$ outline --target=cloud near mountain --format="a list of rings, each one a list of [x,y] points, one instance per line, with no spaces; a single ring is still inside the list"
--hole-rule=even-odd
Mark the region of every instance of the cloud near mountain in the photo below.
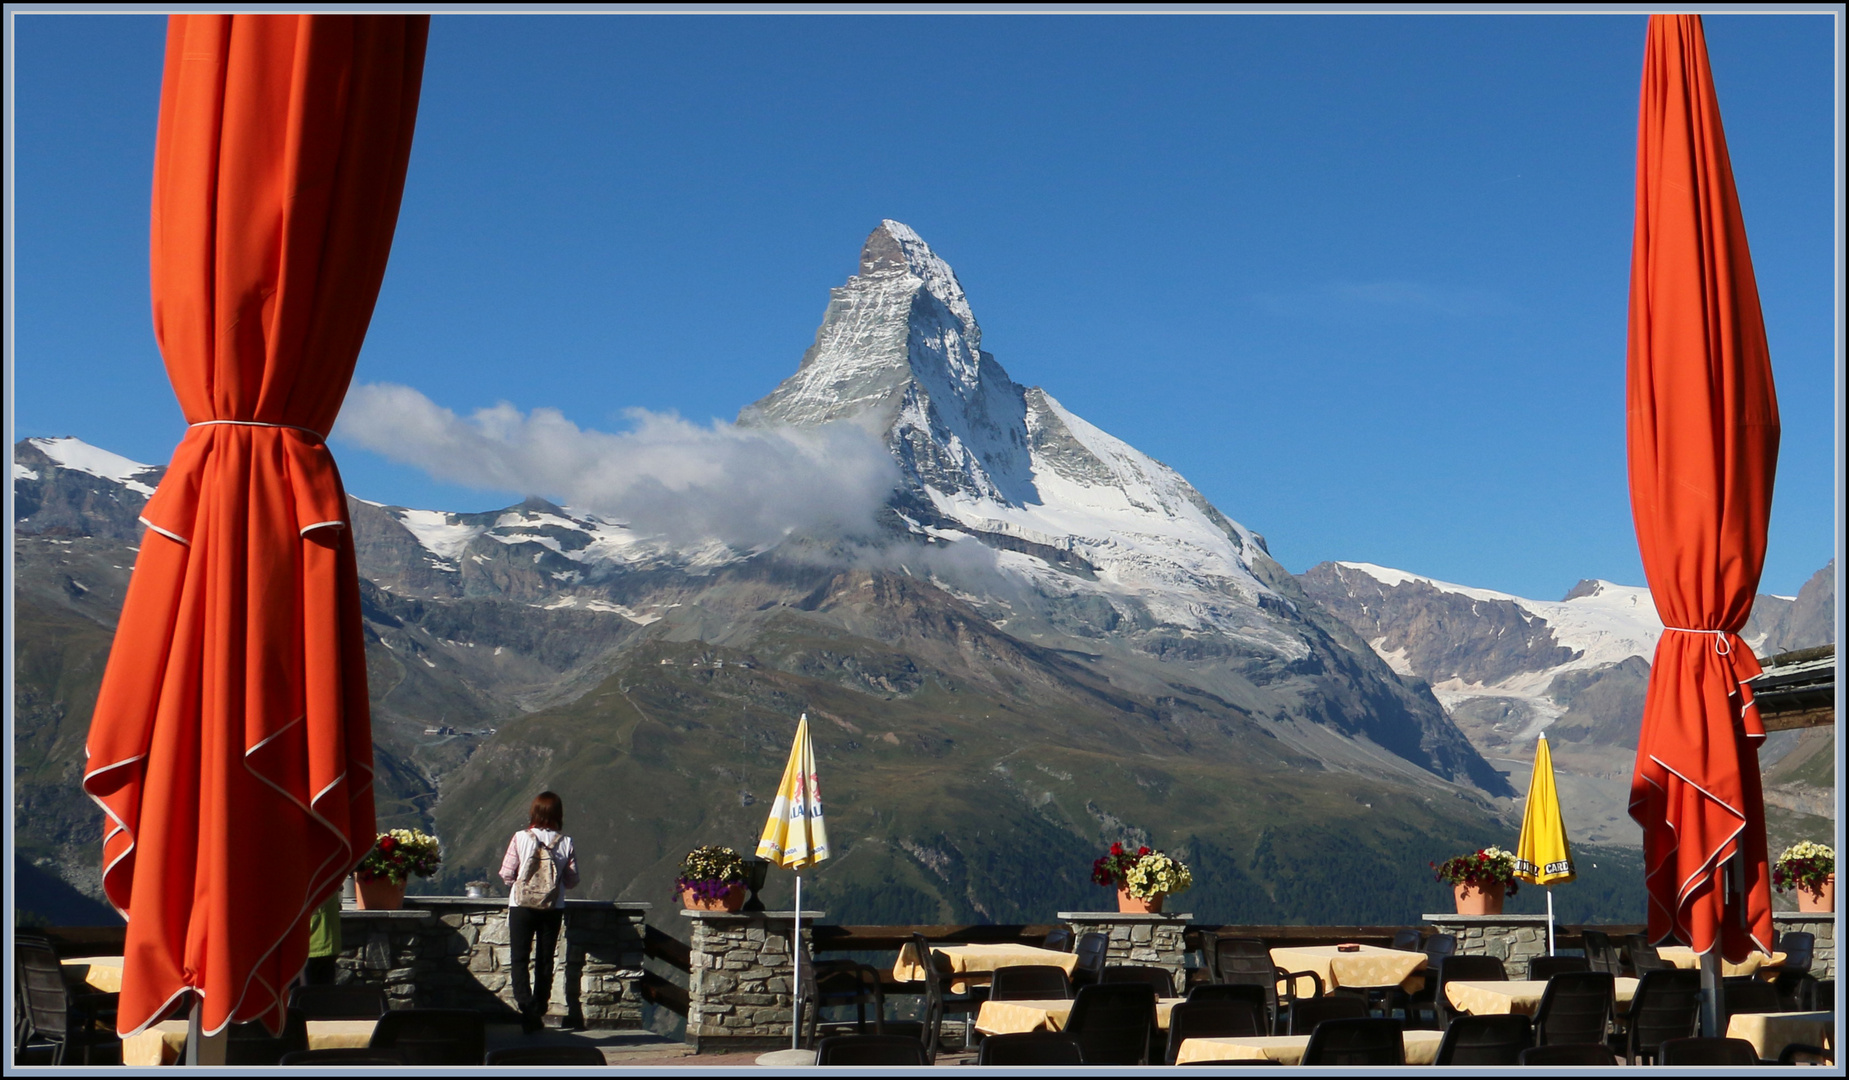
[[[875,515],[899,481],[898,467],[878,435],[851,421],[800,429],[783,425],[741,427],[719,421],[703,427],[671,413],[627,410],[633,430],[614,433],[579,428],[555,408],[537,408],[525,413],[505,402],[462,418],[409,386],[369,383],[350,391],[335,436],[442,480],[479,489],[542,495],[681,544],[717,539],[739,549],[762,548],[795,533],[858,536],[873,532]]]

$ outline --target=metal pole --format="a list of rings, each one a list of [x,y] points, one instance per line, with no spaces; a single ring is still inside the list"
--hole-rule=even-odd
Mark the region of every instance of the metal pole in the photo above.
[[[800,1027],[803,983],[801,976],[801,967],[803,956],[801,933],[802,888],[800,872],[796,875],[795,896],[795,908],[793,926],[793,935],[791,947],[794,960],[794,980],[792,1036],[792,1050],[800,1049]],[[816,1003],[811,1002],[811,1008],[816,1007]]]
[[[1555,921],[1554,908],[1551,885],[1546,887],[1547,905],[1547,944],[1549,957],[1555,955]]]
[[[189,1013],[185,1063],[190,1066],[220,1066],[225,1064],[229,1028],[221,1029],[218,1033],[210,1035],[203,1032],[202,1025],[203,998],[195,992]]]
[[[1701,1030],[1704,1037],[1721,1037],[1721,960],[1718,941],[1714,949],[1700,955],[1700,968],[1702,993],[1701,1012]]]

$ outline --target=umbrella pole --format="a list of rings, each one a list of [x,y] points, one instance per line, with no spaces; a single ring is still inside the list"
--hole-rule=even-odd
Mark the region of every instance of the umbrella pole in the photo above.
[[[225,1064],[228,1027],[213,1035],[207,1035],[202,1028],[203,997],[195,992],[189,1013],[185,1063],[190,1066],[221,1066]]]
[[[801,921],[802,897],[801,874],[797,873],[795,880],[795,906],[791,949],[794,962],[793,1013],[792,1024],[792,1049],[800,1049],[800,1028],[802,1001],[801,995],[803,986],[800,969],[802,961]]]
[[[1714,948],[1700,955],[1700,968],[1702,995],[1701,1002],[1701,1030],[1704,1037],[1721,1037],[1720,997],[1721,985],[1721,960],[1718,940]]]
[[[1551,884],[1546,887],[1547,907],[1547,944],[1549,957],[1555,955],[1555,918]]]

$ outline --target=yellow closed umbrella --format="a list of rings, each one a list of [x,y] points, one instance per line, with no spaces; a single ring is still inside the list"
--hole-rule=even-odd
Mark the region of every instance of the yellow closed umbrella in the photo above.
[[[1527,796],[1522,827],[1515,854],[1516,877],[1534,884],[1544,886],[1573,881],[1576,875],[1560,807],[1548,743],[1544,734],[1538,740]],[[1549,955],[1554,953],[1554,923],[1551,887],[1548,896]]]
[[[797,870],[792,950],[796,973],[796,1004],[792,1025],[792,1050],[799,1046],[800,991],[802,885],[800,870],[830,857],[813,749],[804,713],[800,718],[794,742],[766,824],[757,847],[757,855],[779,866]]]

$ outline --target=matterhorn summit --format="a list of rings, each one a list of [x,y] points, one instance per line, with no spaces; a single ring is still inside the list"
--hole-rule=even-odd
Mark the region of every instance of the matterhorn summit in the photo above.
[[[882,433],[905,478],[892,509],[905,528],[946,545],[975,540],[1006,553],[1002,565],[1049,595],[1104,599],[1135,624],[1236,632],[1286,654],[1301,655],[1305,647],[1259,608],[1284,604],[1266,582],[1282,574],[1254,533],[1224,516],[1175,471],[1074,415],[1039,387],[1021,387],[982,345],[981,329],[952,268],[909,226],[886,219],[862,247],[859,273],[833,291],[823,322],[797,371],[768,396],[741,412],[740,424],[812,426],[849,419]]]

